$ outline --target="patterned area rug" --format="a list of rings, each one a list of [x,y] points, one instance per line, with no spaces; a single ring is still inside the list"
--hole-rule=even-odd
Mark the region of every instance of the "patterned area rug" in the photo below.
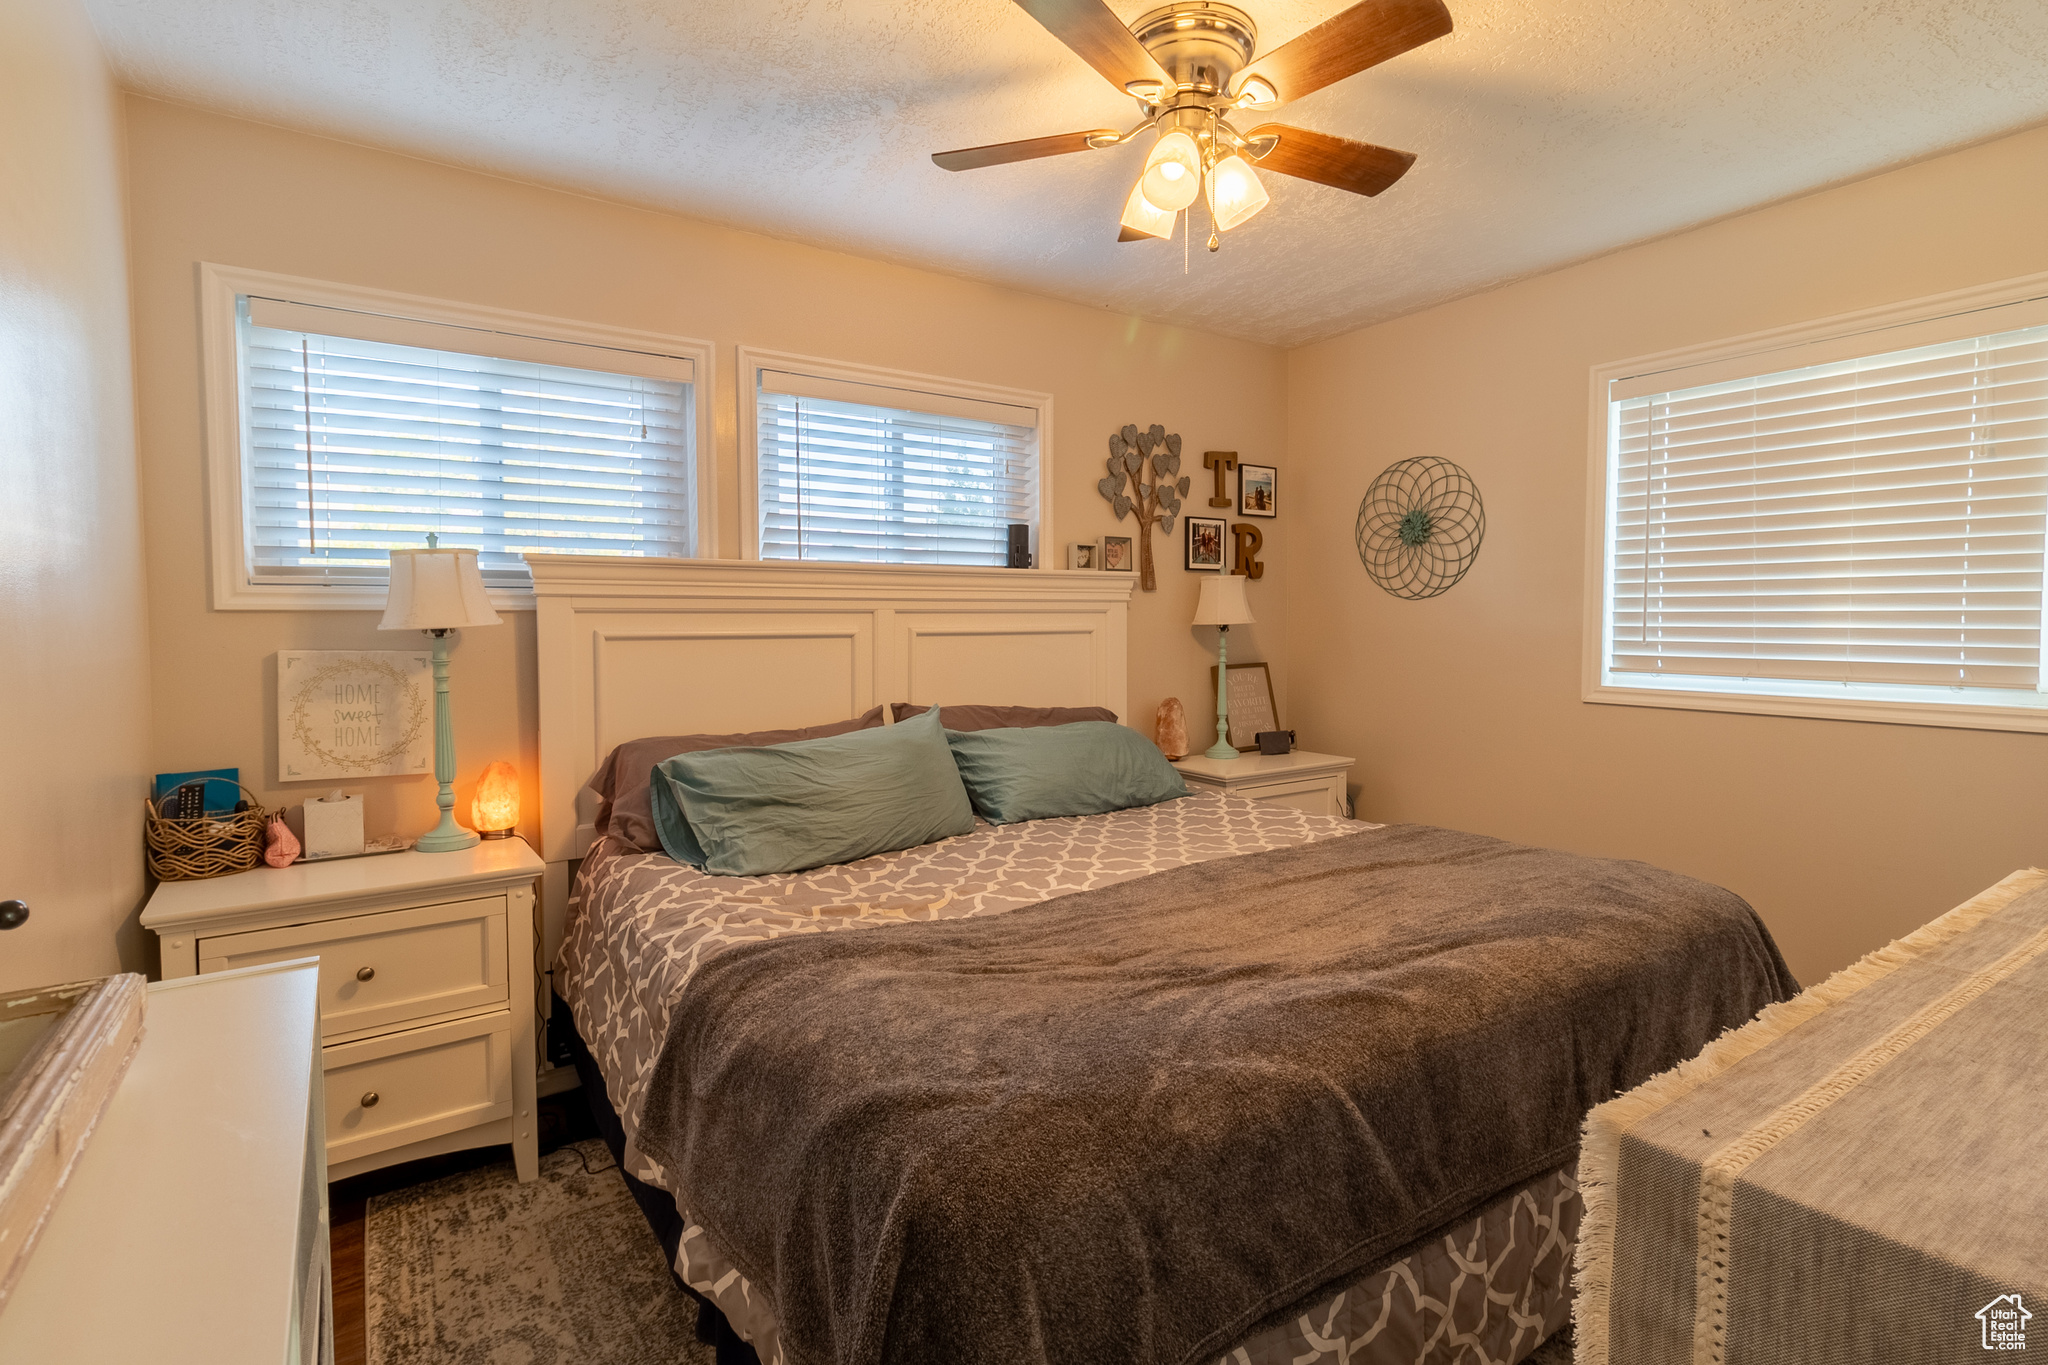
[[[591,1138],[543,1157],[539,1180],[520,1186],[509,1161],[370,1200],[366,1211],[365,1256],[368,1361],[377,1365],[712,1365],[712,1350],[695,1339],[695,1305],[672,1283],[660,1250],[602,1142]]]
[[[712,1350],[695,1339],[695,1306],[671,1282],[660,1250],[602,1142],[592,1138],[544,1156],[538,1181],[520,1186],[508,1161],[370,1200],[365,1214],[365,1264],[369,1365],[714,1365]],[[1570,1331],[1544,1342],[1524,1365],[1572,1365]]]

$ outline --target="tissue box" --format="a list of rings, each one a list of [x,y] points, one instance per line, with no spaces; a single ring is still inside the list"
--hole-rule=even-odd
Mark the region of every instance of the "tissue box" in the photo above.
[[[365,850],[364,819],[364,798],[359,794],[337,799],[311,799],[287,812],[287,823],[301,843],[303,850],[302,857],[309,859],[362,854]]]

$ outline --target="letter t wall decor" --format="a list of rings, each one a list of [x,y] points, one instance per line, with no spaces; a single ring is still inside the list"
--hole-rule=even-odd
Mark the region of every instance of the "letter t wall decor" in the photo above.
[[[1204,467],[1213,471],[1215,482],[1214,494],[1209,500],[1210,507],[1230,507],[1234,504],[1226,481],[1229,473],[1238,467],[1236,452],[1210,451],[1203,455]]]
[[[1179,473],[1182,443],[1179,434],[1168,434],[1156,423],[1143,433],[1134,425],[1127,425],[1109,438],[1108,476],[1098,481],[1098,489],[1111,504],[1119,521],[1135,512],[1138,523],[1138,545],[1141,586],[1146,592],[1157,590],[1150,532],[1155,524],[1170,533],[1191,482],[1186,475],[1172,480]],[[1149,467],[1150,483],[1144,481]],[[1126,481],[1132,492],[1124,492]]]

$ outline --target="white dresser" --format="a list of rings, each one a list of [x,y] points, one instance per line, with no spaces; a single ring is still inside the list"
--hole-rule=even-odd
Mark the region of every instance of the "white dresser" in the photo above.
[[[510,1143],[521,1181],[537,1175],[536,1056],[535,884],[544,865],[524,842],[512,837],[449,853],[408,852],[255,870],[226,877],[159,885],[141,918],[161,941],[163,977],[170,979],[292,958],[319,957],[328,1160],[332,1179],[466,1147]]]
[[[0,1362],[149,1362],[153,1365],[311,1365],[334,1359],[319,1051],[318,976],[315,965],[302,961],[149,986],[141,1042],[50,1216],[0,1319]]]
[[[1218,760],[1194,754],[1173,763],[1193,790],[1206,788],[1250,799],[1287,805],[1319,814],[1341,817],[1350,816],[1347,795],[1348,775],[1353,758],[1297,750],[1285,755],[1239,754],[1236,759]]]

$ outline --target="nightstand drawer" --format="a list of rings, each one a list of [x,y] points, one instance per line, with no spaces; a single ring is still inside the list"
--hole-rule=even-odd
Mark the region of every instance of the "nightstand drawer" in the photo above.
[[[323,1037],[331,1038],[505,1004],[508,998],[506,902],[498,896],[201,939],[199,946],[200,971],[211,972],[318,954]]]
[[[1328,777],[1316,777],[1263,784],[1246,785],[1235,788],[1230,794],[1257,801],[1288,806],[1321,815],[1339,814],[1341,810],[1341,795],[1335,779]]]
[[[510,1116],[513,1102],[508,1055],[512,1033],[509,1011],[323,1048],[329,1166]]]

